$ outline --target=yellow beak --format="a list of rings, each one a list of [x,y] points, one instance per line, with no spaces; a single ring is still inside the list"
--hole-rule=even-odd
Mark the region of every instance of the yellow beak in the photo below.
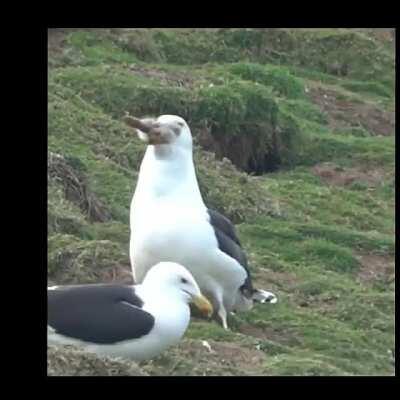
[[[202,295],[198,296],[193,296],[193,302],[200,311],[200,312],[204,314],[208,317],[210,318],[212,316],[213,312],[213,308],[210,302]]]

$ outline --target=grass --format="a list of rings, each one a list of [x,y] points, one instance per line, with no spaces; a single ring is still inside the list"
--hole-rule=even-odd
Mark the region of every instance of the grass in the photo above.
[[[317,86],[335,91],[342,99],[356,104],[369,103],[382,110],[393,109],[394,80],[393,55],[391,47],[366,31],[346,29],[153,29],[69,30],[61,48],[49,55],[48,150],[62,155],[73,169],[85,177],[88,191],[98,198],[112,216],[107,222],[92,222],[73,201],[67,200],[63,182],[51,179],[48,186],[48,277],[53,283],[103,282],[111,270],[123,266],[128,267],[129,207],[145,147],[121,120],[125,111],[138,116],[172,113],[187,118],[195,138],[195,163],[201,189],[207,204],[229,216],[236,224],[257,286],[277,293],[280,301],[274,305],[258,305],[248,312],[230,316],[231,331],[225,331],[217,323],[193,318],[183,341],[154,360],[141,363],[141,370],[152,375],[393,375],[394,323],[394,171],[395,145],[393,136],[380,137],[364,128],[346,127],[332,131],[324,111],[306,95],[306,87]],[[358,178],[348,185],[330,183],[312,169],[321,162],[334,163],[333,174],[362,169],[368,177],[379,176],[372,182]],[[218,143],[219,152],[204,151],[201,140],[204,129]],[[217,350],[212,354],[200,343],[205,339]]]

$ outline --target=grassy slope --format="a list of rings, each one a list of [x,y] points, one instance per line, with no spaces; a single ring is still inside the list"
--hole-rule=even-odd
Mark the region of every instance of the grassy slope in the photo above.
[[[384,136],[346,124],[333,128],[325,110],[307,94],[306,88],[315,86],[335,92],[338,101],[344,100],[353,106],[372,106],[383,115],[393,109],[393,70],[389,61],[394,58],[387,38],[377,38],[365,31],[337,30],[280,30],[272,32],[233,30],[220,33],[191,31],[80,31],[68,32],[63,43],[50,37],[49,70],[49,151],[63,155],[70,165],[86,177],[87,189],[100,200],[112,216],[108,222],[93,222],[63,190],[61,177],[49,180],[49,279],[58,282],[92,282],[106,279],[110,267],[127,267],[128,213],[143,147],[119,120],[126,109],[137,114],[178,113],[193,122],[195,136],[206,116],[230,133],[235,125],[268,120],[274,112],[282,132],[283,168],[275,173],[254,177],[238,172],[231,164],[215,160],[213,156],[196,147],[196,165],[203,191],[209,204],[225,212],[236,221],[258,285],[276,292],[281,300],[276,306],[258,306],[250,312],[232,317],[232,332],[225,332],[216,324],[194,319],[182,345],[141,366],[150,374],[283,374],[287,375],[334,374],[393,374],[393,366],[388,351],[394,348],[394,147],[393,131]],[[348,72],[343,76],[333,62],[338,59],[347,64]],[[313,166],[329,161],[325,175]],[[208,340],[215,353],[209,353],[199,340]],[[295,43],[304,43],[300,51]],[[293,138],[285,142],[285,133]]]

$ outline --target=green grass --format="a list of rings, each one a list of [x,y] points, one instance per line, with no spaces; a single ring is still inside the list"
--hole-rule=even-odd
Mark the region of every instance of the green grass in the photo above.
[[[85,177],[88,191],[98,197],[112,216],[108,222],[91,222],[78,206],[66,198],[62,182],[51,179],[48,188],[48,278],[55,283],[96,282],[103,280],[110,268],[128,264],[129,207],[145,146],[121,120],[126,110],[135,115],[178,114],[187,119],[195,137],[195,164],[202,193],[208,206],[218,209],[235,221],[242,244],[246,250],[256,286],[275,292],[280,299],[276,305],[256,305],[250,312],[229,316],[231,331],[225,331],[215,322],[193,319],[182,344],[143,366],[149,374],[246,375],[393,375],[393,361],[388,353],[394,348],[394,174],[395,144],[393,136],[379,137],[364,128],[345,127],[332,132],[324,111],[306,96],[305,88],[314,85],[336,91],[342,99],[356,104],[367,102],[382,110],[394,109],[394,57],[390,46],[360,30],[340,29],[168,29],[99,29],[68,32],[60,50],[49,54],[48,150],[62,155],[73,169]],[[337,172],[345,172],[350,168],[363,168],[371,177],[378,171],[380,178],[373,184],[358,178],[348,185],[330,184],[313,173],[312,167],[321,162],[333,162]],[[219,143],[219,157],[229,157],[234,164],[216,159],[213,153],[204,151],[197,142],[204,129]],[[194,352],[188,344],[203,341],[232,346],[227,353]],[[251,165],[260,176],[253,177],[237,168],[247,169]],[[254,351],[260,362],[252,361]],[[247,361],[239,357],[250,353]]]

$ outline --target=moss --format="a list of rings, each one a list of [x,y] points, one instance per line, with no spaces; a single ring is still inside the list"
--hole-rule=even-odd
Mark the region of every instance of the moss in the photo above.
[[[304,89],[304,85],[301,80],[292,75],[286,67],[264,66],[259,64],[245,63],[237,63],[232,65],[229,69],[233,74],[237,75],[243,79],[253,81],[267,86],[271,86],[276,93],[280,96],[291,99],[300,98],[304,97],[305,92]]]
[[[196,170],[198,177],[199,185],[205,201],[208,207],[216,209],[231,218],[234,223],[241,222],[245,220],[250,221],[255,219],[261,215],[279,215],[279,209],[274,201],[269,197],[268,192],[259,185],[256,180],[239,171],[228,161],[221,162],[216,160],[214,155],[206,152],[202,152],[197,148],[194,153]]]
[[[154,36],[150,30],[146,29],[129,29],[117,33],[115,39],[120,47],[124,50],[135,55],[139,59],[146,62],[160,62],[164,60],[164,56],[156,42]]]
[[[163,29],[165,30],[159,30],[154,33],[154,39],[159,47],[165,58],[168,63],[179,64],[191,64],[204,63],[209,61],[215,47],[215,43],[212,39],[213,35],[205,31],[195,35],[186,34],[186,32],[173,30]]]
[[[83,349],[72,346],[61,346],[49,345],[47,348],[47,375],[50,376],[144,376],[148,375],[146,372],[142,371],[136,363],[126,360],[101,356],[87,352]]]
[[[387,97],[392,97],[394,93],[393,88],[385,86],[378,82],[362,82],[353,81],[349,82],[344,82],[341,86],[348,90],[358,93],[365,93],[370,94]]]
[[[223,127],[225,132],[228,132],[234,134],[238,128],[238,123],[244,121],[246,114],[246,104],[240,93],[231,86],[229,85],[221,85],[218,86],[201,89],[199,93],[200,98],[196,115],[197,120],[209,121],[218,128],[219,127]]]
[[[288,113],[298,118],[302,119],[306,119],[306,120],[315,122],[319,124],[327,125],[327,116],[316,106],[306,100],[287,100],[285,99],[279,103],[282,109]]]
[[[334,132],[338,134],[345,135],[359,137],[370,137],[373,135],[369,131],[362,127],[351,127],[347,128],[337,128]]]
[[[352,252],[345,248],[324,240],[323,239],[305,240],[304,247],[304,251],[307,255],[310,261],[317,261],[322,264],[325,268],[340,272],[351,272],[358,269],[359,265],[357,259],[353,256]]]
[[[331,241],[336,244],[355,248],[359,250],[369,251],[373,252],[387,254],[385,253],[394,254],[394,239],[389,235],[380,234],[377,232],[369,232],[363,233],[341,227],[340,228],[322,225],[302,224],[295,226],[297,231],[308,237],[321,238]]]
[[[218,341],[229,341],[233,339],[235,335],[234,333],[226,330],[221,327],[217,322],[213,321],[212,322],[200,321],[192,321],[188,330],[186,333],[186,337],[190,339],[202,339],[207,338]]]
[[[64,54],[64,61],[67,64],[94,65],[105,63],[132,63],[136,61],[136,57],[129,53],[118,47],[112,39],[110,33],[106,30],[98,31],[90,30],[88,31],[78,31],[70,33],[67,37],[67,43],[71,46],[69,52]]]
[[[120,222],[116,221],[101,223],[93,223],[86,229],[86,233],[90,239],[101,240],[108,240],[123,245],[124,248],[128,248],[129,243],[130,231],[129,226]]]
[[[389,165],[394,162],[394,150],[392,137],[381,137],[377,140],[374,138],[361,138],[350,136],[333,135],[334,134],[305,134],[302,148],[298,151],[298,163],[305,165],[313,165],[319,162],[335,160],[348,165],[354,164],[358,162],[373,165],[381,165],[379,164]]]
[[[87,222],[78,207],[69,201],[65,199],[64,190],[59,184],[54,183],[50,183],[48,187],[48,234],[61,233],[59,232],[76,235],[81,235],[87,227]]]
[[[87,283],[98,283],[102,282],[102,278],[105,271],[114,266],[122,264],[129,264],[128,256],[124,250],[116,243],[106,240],[81,240],[75,236],[63,234],[56,234],[48,237],[48,265],[49,277],[58,284]]]
[[[273,360],[265,365],[265,373],[269,375],[286,376],[322,376],[320,375],[329,376],[340,376],[347,375],[345,371],[326,361],[322,360],[317,356],[313,356],[309,354],[307,358],[306,354],[300,358],[293,355],[283,355],[275,356]]]

